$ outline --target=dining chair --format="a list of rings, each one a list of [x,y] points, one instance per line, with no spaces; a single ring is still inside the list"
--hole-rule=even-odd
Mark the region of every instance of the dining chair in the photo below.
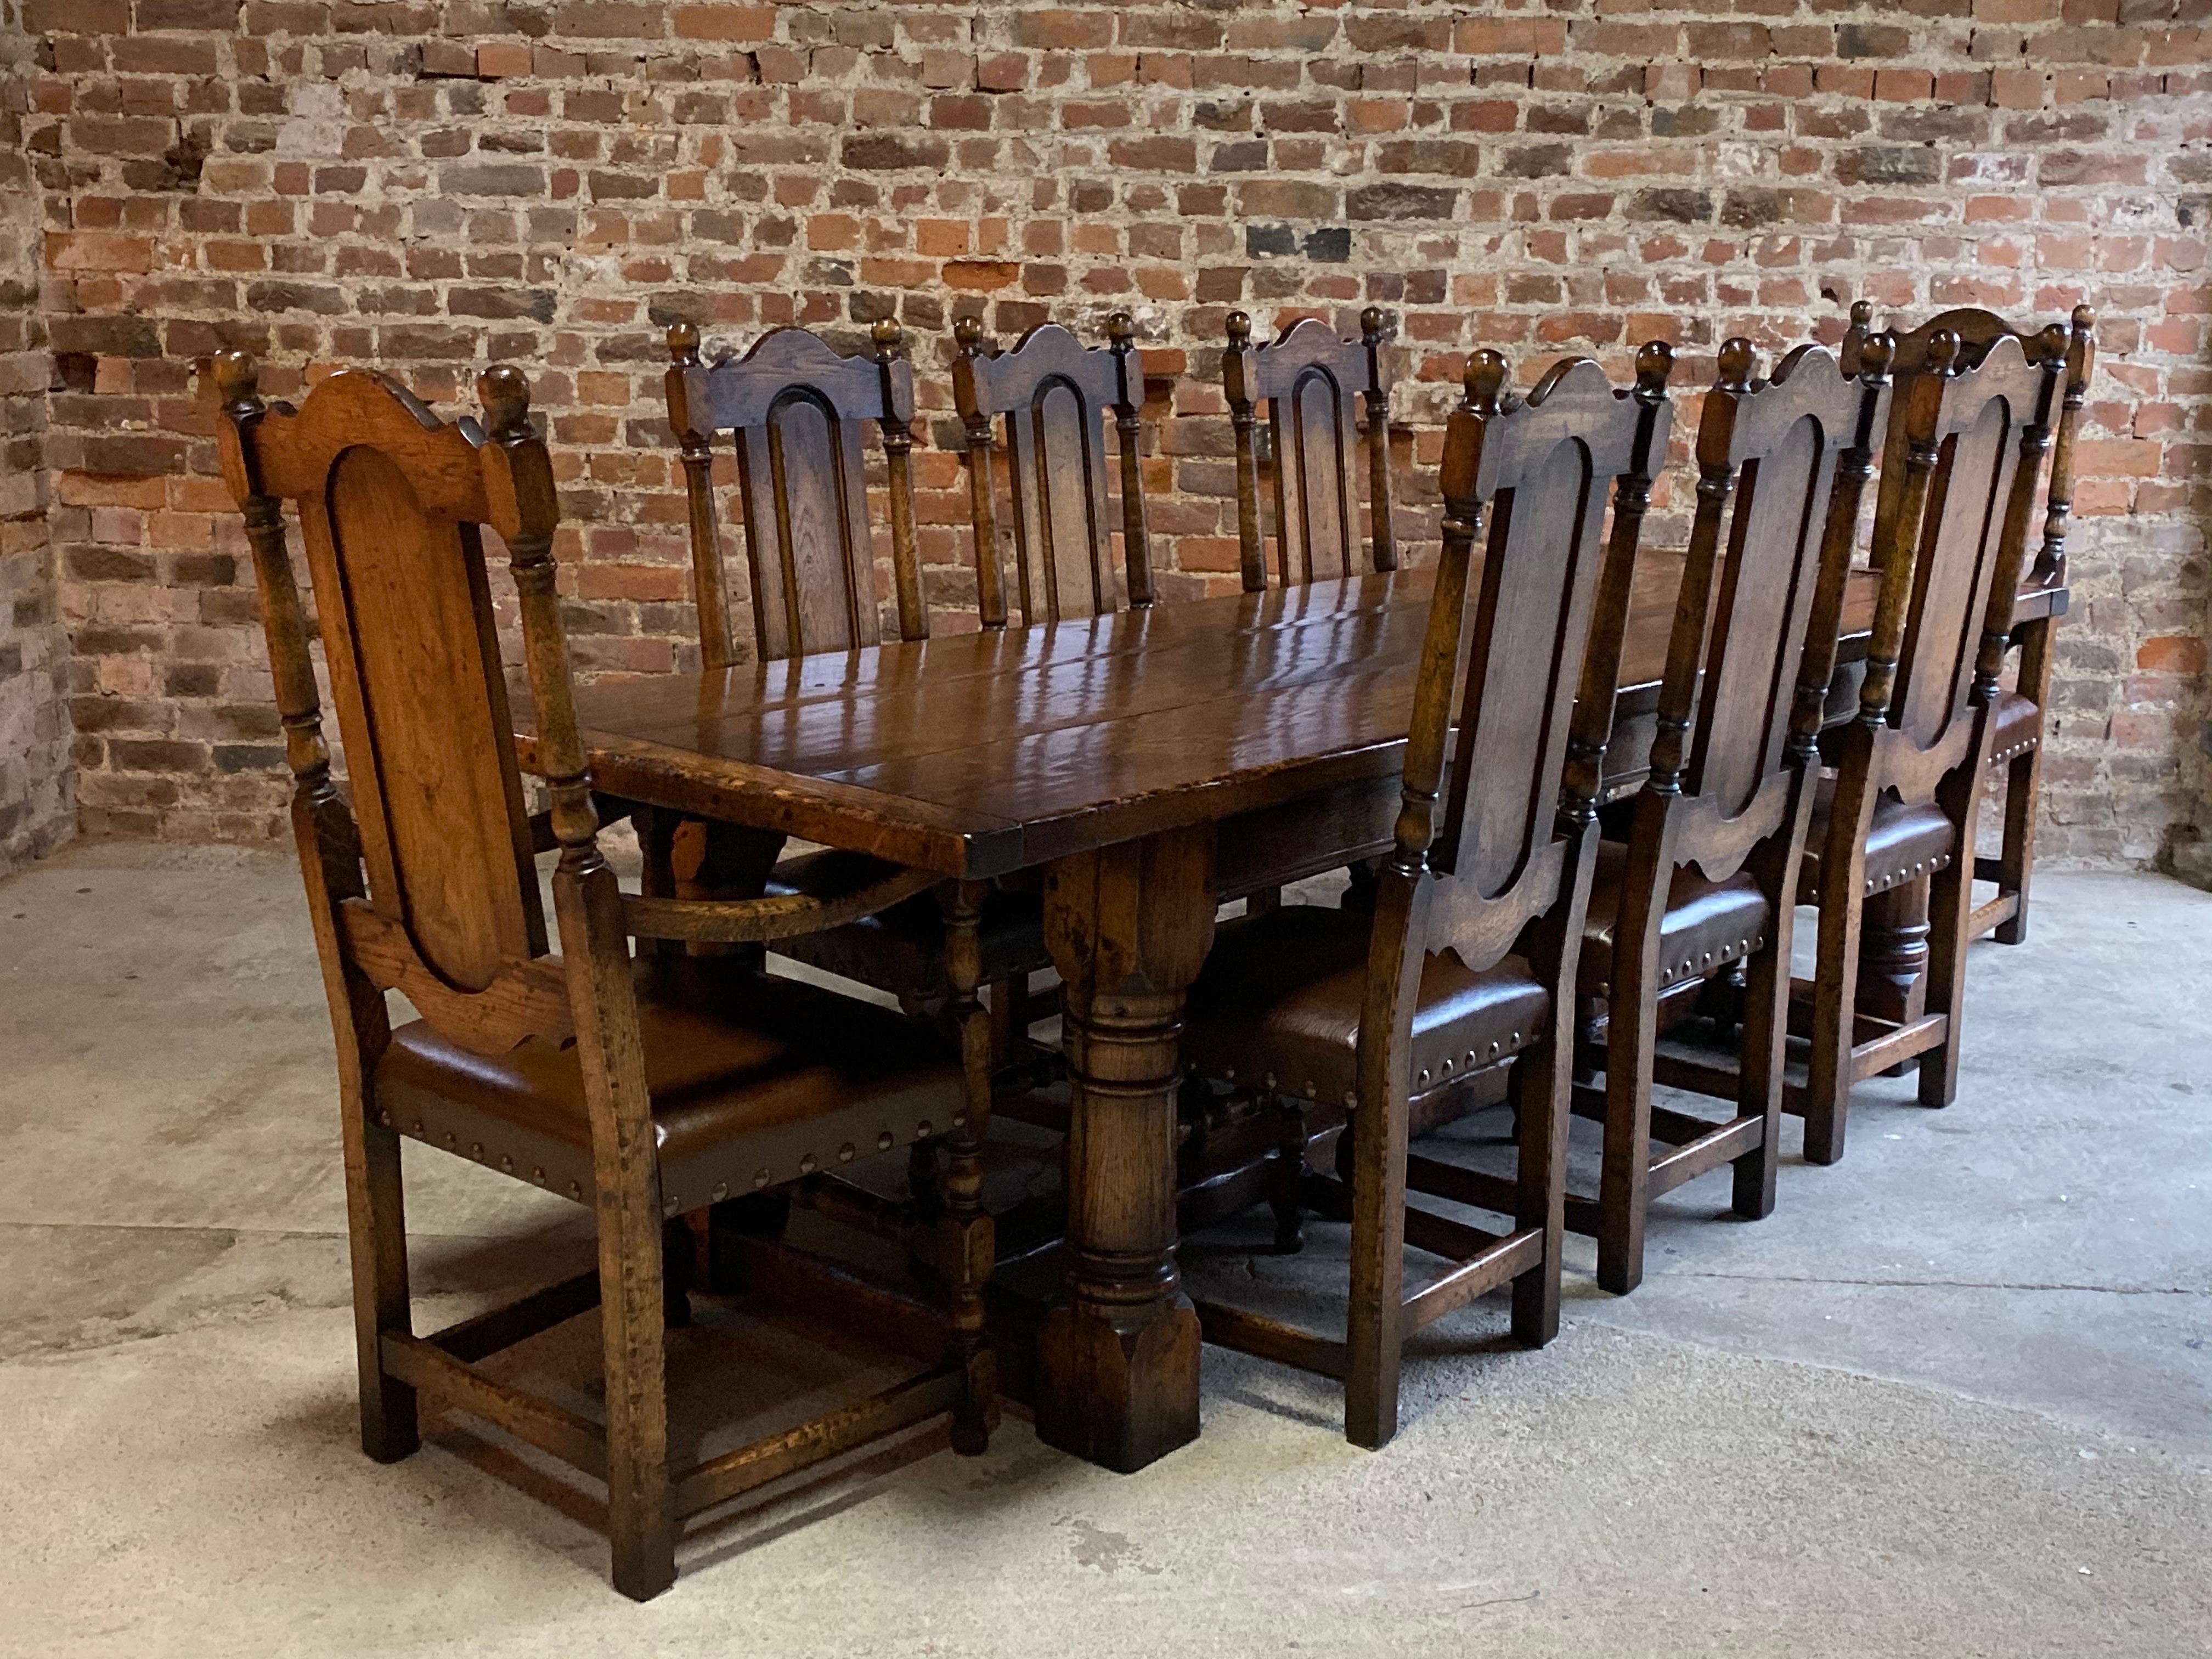
[[[1965,952],[1972,921],[1972,855],[1982,780],[1996,743],[1999,684],[2058,379],[2067,359],[2067,330],[2054,324],[2034,351],[2013,335],[1995,341],[1971,368],[1960,368],[1957,336],[1941,331],[1929,342],[1924,368],[1896,388],[1881,471],[1904,479],[1887,514],[1877,504],[1873,561],[1881,582],[1856,717],[1823,735],[1823,757],[1834,774],[1816,799],[1798,896],[1820,909],[1816,977],[1797,988],[1812,1003],[1811,1045],[1805,1087],[1786,1107],[1803,1112],[1808,1160],[1831,1164],[1842,1155],[1849,1095],[1855,1084],[1917,1057],[1922,1103],[1947,1105],[1956,1092]],[[1929,883],[1929,955],[1913,995],[1892,1018],[1860,1008],[1857,988],[1863,918],[1870,901],[1923,878]]]
[[[1343,1103],[1352,1147],[1338,1176],[1301,1175],[1302,1197],[1352,1227],[1347,1336],[1340,1342],[1221,1303],[1199,1305],[1206,1339],[1345,1381],[1346,1437],[1377,1448],[1395,1433],[1401,1347],[1407,1337],[1494,1287],[1511,1284],[1513,1334],[1532,1346],[1556,1334],[1577,960],[1599,838],[1595,810],[1640,528],[1669,431],[1669,349],[1654,342],[1639,351],[1633,389],[1616,392],[1596,363],[1573,358],[1554,367],[1523,400],[1505,396],[1506,361],[1490,349],[1474,354],[1444,438],[1443,547],[1418,673],[1394,844],[1368,909],[1292,906],[1224,927],[1188,1000],[1183,1054],[1196,1075],[1299,1103]],[[1408,1166],[1408,1140],[1417,1115],[1451,1103],[1468,1079],[1500,1068],[1517,1109],[1518,1175],[1470,1194],[1445,1165]],[[1408,1188],[1510,1215],[1509,1230],[1494,1235],[1407,1202]],[[1448,1261],[1441,1273],[1407,1291],[1402,1253],[1407,1243]],[[1613,495],[1610,538],[1601,539],[1609,482]]]
[[[249,534],[294,791],[292,816],[337,1045],[364,1450],[386,1462],[417,1449],[419,1395],[485,1420],[605,1483],[615,1585],[641,1601],[668,1587],[681,1519],[880,1435],[948,1413],[957,1449],[981,1452],[995,1412],[994,1367],[981,1332],[991,1224],[975,1200],[988,1100],[939,1028],[825,990],[762,975],[742,957],[632,956],[631,939],[757,944],[899,902],[928,878],[901,871],[834,896],[708,902],[623,893],[604,857],[576,720],[551,548],[558,519],[550,457],[532,428],[523,375],[495,367],[478,381],[487,422],[444,421],[382,376],[343,372],[319,384],[295,410],[261,401],[251,359],[233,352],[216,359],[223,468]],[[942,1362],[864,1402],[685,1468],[671,1458],[665,1327],[687,1322],[691,1234],[680,1218],[742,1194],[787,1193],[823,1167],[948,1135],[954,1174],[943,1219],[949,1305]],[[413,1332],[401,1185],[402,1136],[587,1206],[598,1224],[598,1268],[428,1336]],[[604,1359],[605,1422],[501,1380],[477,1362],[596,1307]],[[517,596],[535,732],[531,752],[552,800],[543,819],[527,815],[483,550],[485,526],[504,543]],[[350,802],[332,778],[306,620],[284,532],[283,503],[296,508],[350,781]],[[956,1003],[964,1045],[981,1042],[971,902],[955,906]],[[540,901],[535,851],[558,851],[551,885],[561,949],[553,952]],[[393,1027],[386,999],[396,989],[419,1017]]]
[[[1051,322],[1032,328],[1009,352],[989,351],[979,319],[963,316],[955,325],[954,398],[963,423],[981,623],[986,629],[1006,627],[1008,614],[992,457],[994,421],[1003,421],[1019,610],[1024,624],[1085,619],[1121,609],[1150,605],[1153,599],[1139,437],[1144,390],[1133,318],[1124,311],[1109,318],[1107,347],[1085,348],[1069,330]],[[1110,420],[1118,435],[1121,520],[1127,580],[1115,569],[1104,429]]]
[[[879,427],[886,460],[898,640],[926,639],[928,622],[916,564],[910,468],[913,376],[896,323],[885,319],[871,328],[872,356],[844,357],[804,328],[774,329],[744,354],[703,363],[697,327],[681,322],[668,329],[667,413],[683,459],[703,659],[710,672],[733,661],[711,479],[716,434],[733,434],[757,656],[792,664],[882,641],[864,473],[864,428]],[[660,815],[641,832],[652,884],[712,896],[836,894],[884,877],[891,868],[862,854],[826,848],[784,856],[781,836]],[[910,1012],[943,1012],[950,1006],[943,907],[939,895],[927,893],[835,927],[781,939],[778,954],[894,995]],[[1026,1028],[1025,976],[1048,965],[1037,896],[993,888],[983,902],[980,949],[1002,1051]]]
[[[1603,1085],[1577,1085],[1577,1108],[1605,1125],[1601,1182],[1595,1200],[1569,1194],[1567,1225],[1597,1236],[1599,1285],[1623,1295],[1640,1283],[1650,1200],[1723,1164],[1732,1168],[1734,1212],[1753,1219],[1770,1214],[1775,1201],[1796,883],[1820,767],[1817,745],[1863,491],[1886,412],[1887,340],[1868,342],[1862,376],[1844,375],[1834,355],[1816,344],[1797,348],[1763,381],[1751,342],[1732,337],[1720,348],[1717,383],[1705,397],[1696,443],[1697,507],[1673,621],[1648,774],[1626,813],[1623,838],[1601,843],[1580,958],[1580,994],[1602,1009],[1583,1055]],[[1745,994],[1719,1029],[1730,1062],[1717,1066],[1680,1048],[1682,1018],[1717,976],[1744,975]],[[1654,1080],[1730,1099],[1735,1115],[1721,1123],[1653,1103]]]
[[[1221,373],[1232,422],[1242,581],[1246,592],[1265,591],[1267,576],[1259,479],[1258,406],[1265,402],[1271,446],[1276,582],[1284,586],[1360,574],[1358,452],[1364,443],[1371,537],[1364,567],[1377,572],[1397,568],[1392,526],[1388,438],[1390,381],[1383,364],[1384,316],[1376,307],[1362,313],[1360,338],[1344,341],[1318,319],[1303,319],[1269,343],[1253,344],[1251,319],[1241,310],[1229,313]],[[1365,417],[1364,440],[1356,404],[1363,400]]]
[[[2040,800],[2040,776],[2057,619],[2064,607],[2046,603],[2014,620],[2008,650],[2019,653],[2014,688],[2001,693],[1995,718],[1996,736],[1989,764],[2004,799],[2004,814],[1997,855],[1975,860],[1974,878],[1995,884],[1996,894],[1974,908],[1972,936],[1992,934],[2000,944],[2020,944],[2027,938],[2028,897]],[[2040,544],[2021,581],[2022,595],[2039,595],[2067,586],[2067,538],[2071,516],[2075,435],[2094,363],[2094,311],[2086,305],[2074,307],[2065,331],[2064,384],[2051,443]],[[1960,308],[1943,313],[1898,338],[1895,377],[1900,384],[1923,369],[1929,343],[1939,331],[1960,336],[1960,365],[1972,368],[1997,339],[2012,336],[2032,355],[2043,351],[2053,336],[2016,330],[1986,309]],[[1861,301],[1854,305],[1842,349],[1847,362],[1871,325],[1873,307]],[[1880,505],[1893,514],[1902,477],[1885,478]]]

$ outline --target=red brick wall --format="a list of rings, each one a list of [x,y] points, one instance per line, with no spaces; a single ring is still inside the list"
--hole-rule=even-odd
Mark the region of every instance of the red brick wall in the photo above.
[[[2060,858],[2148,862],[2205,834],[2206,461],[2212,449],[2205,222],[2212,211],[2212,48],[2207,0],[1749,0],[1692,12],[1618,0],[1504,10],[1425,3],[846,4],[24,0],[44,52],[26,125],[46,203],[46,318],[58,358],[49,443],[86,824],[179,836],[269,834],[280,791],[247,564],[216,480],[194,362],[223,343],[263,350],[278,386],[336,362],[380,362],[441,398],[492,358],[527,365],[550,416],[575,524],[568,541],[581,658],[597,672],[665,671],[692,653],[681,521],[659,402],[659,327],[680,315],[738,344],[769,325],[799,321],[849,337],[887,313],[907,324],[933,430],[947,427],[950,320],[973,308],[1005,339],[1048,317],[1093,333],[1114,307],[1139,314],[1157,380],[1152,474],[1169,593],[1226,583],[1234,547],[1212,345],[1231,305],[1274,323],[1381,304],[1397,325],[1404,495],[1424,520],[1438,417],[1467,348],[1498,345],[1530,377],[1558,354],[1590,351],[1618,369],[1638,339],[1675,340],[1695,387],[1719,338],[1743,331],[1769,348],[1837,331],[1856,297],[1911,317],[1960,302],[2047,319],[2083,298],[2101,308],[2103,363],[2089,410],[2044,848]],[[939,599],[963,592],[957,462],[926,445],[918,455]]]

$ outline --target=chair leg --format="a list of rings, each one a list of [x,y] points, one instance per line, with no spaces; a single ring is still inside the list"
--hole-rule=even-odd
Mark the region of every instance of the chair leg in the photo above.
[[[1279,1138],[1268,1165],[1268,1200],[1275,1223],[1274,1249],[1278,1254],[1297,1254],[1303,1248],[1303,1209],[1301,1187],[1306,1167],[1309,1115],[1306,1102],[1287,1097],[1276,1097],[1272,1103]]]
[[[1999,859],[1999,892],[2017,896],[2014,914],[1994,928],[1992,937],[1999,943],[2011,945],[2024,943],[2027,937],[2029,896],[2039,798],[2039,781],[2042,752],[2040,742],[2008,764],[2005,787],[2005,814]]]
[[[1401,1089],[1393,1088],[1382,1101],[1360,1103],[1345,1134],[1354,1139],[1345,1433],[1351,1443],[1373,1449],[1388,1443],[1396,1431],[1403,1325],[1403,1260],[1409,1103]]]
[[[1606,1054],[1606,1109],[1600,1194],[1597,1278],[1601,1287],[1615,1295],[1627,1295],[1639,1285],[1643,1273],[1650,1150],[1653,1030],[1656,1010],[1650,1000],[1632,990],[1630,1000],[1614,1002],[1608,1023]]]
[[[950,1012],[960,1037],[965,1107],[947,1142],[949,1156],[944,1182],[938,1261],[950,1294],[947,1361],[961,1369],[966,1384],[951,1415],[951,1445],[960,1455],[979,1455],[985,1452],[998,1415],[995,1359],[986,1336],[983,1290],[992,1273],[995,1254],[994,1220],[981,1205],[981,1144],[991,1111],[994,1069],[992,1019],[979,1000],[981,908],[985,890],[980,884],[962,883],[945,902],[946,967],[951,994]]]
[[[602,1201],[599,1217],[603,1355],[607,1425],[608,1514],[613,1583],[621,1593],[636,1601],[651,1600],[675,1579],[673,1492],[668,1463],[665,1324],[660,1218],[652,1212],[651,1193],[658,1184],[647,1182],[643,1191],[619,1193]]]
[[[1806,1090],[1802,1099],[1805,1158],[1811,1163],[1828,1165],[1839,1160],[1844,1150],[1854,1036],[1860,916],[1856,863],[1847,873],[1841,895],[1832,895],[1824,878],[1820,913],[1814,1024]]]
[[[1964,993],[1964,971],[1972,911],[1972,859],[1960,856],[1933,879],[1930,894],[1930,946],[1925,980],[1927,1012],[1942,1013],[1947,1020],[1942,1044],[1922,1054],[1917,1095],[1923,1106],[1946,1107],[1955,1099],[1958,1086]]]
[[[378,1462],[397,1462],[419,1448],[417,1403],[415,1389],[385,1373],[381,1359],[381,1335],[411,1331],[399,1134],[374,1120],[356,1099],[345,1102],[344,1157],[359,1379],[362,1445],[366,1455]]]
[[[1747,963],[1741,1043],[1739,1058],[1737,1110],[1740,1115],[1761,1117],[1764,1124],[1759,1146],[1732,1161],[1732,1209],[1740,1217],[1758,1220],[1771,1214],[1776,1204],[1790,978],[1787,927],[1777,927],[1775,937]]]
[[[947,1361],[959,1366],[967,1382],[951,1419],[951,1444],[957,1454],[978,1456],[986,1451],[998,1415],[995,1358],[986,1340],[983,1291],[991,1275],[995,1251],[994,1220],[981,1204],[981,1171],[979,1141],[963,1131],[951,1139],[940,1234],[939,1264],[945,1271],[951,1304]]]
[[[1571,1087],[1571,1030],[1556,1008],[1543,1041],[1521,1055],[1512,1067],[1509,1085],[1516,1117],[1516,1229],[1541,1231],[1543,1243],[1540,1262],[1513,1280],[1511,1323],[1516,1339],[1531,1348],[1545,1346],[1559,1333],[1567,1145]]]

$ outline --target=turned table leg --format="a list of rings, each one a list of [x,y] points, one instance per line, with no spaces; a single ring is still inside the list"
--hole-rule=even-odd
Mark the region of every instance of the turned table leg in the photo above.
[[[1901,1024],[1916,1019],[1924,1012],[1926,995],[1925,973],[1929,956],[1930,878],[1924,875],[1869,897],[1864,902],[1856,1002],[1858,1012]],[[1908,1059],[1883,1074],[1898,1078],[1909,1074],[1917,1066],[1917,1059]]]
[[[1039,1329],[1036,1430],[1045,1442],[1118,1472],[1135,1471],[1198,1435],[1200,1327],[1176,1267],[1176,1112],[1183,994],[1202,965],[1213,934],[1213,826],[1204,823],[1066,859],[1051,867],[1046,884],[1046,939],[1064,984],[1064,1026],[1073,1100],[1066,1152],[1067,1224],[1061,1293]]]

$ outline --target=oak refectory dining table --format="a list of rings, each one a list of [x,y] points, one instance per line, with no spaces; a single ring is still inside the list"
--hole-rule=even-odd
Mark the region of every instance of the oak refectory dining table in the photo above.
[[[1041,1439],[1116,1471],[1138,1469],[1198,1434],[1200,1328],[1175,1266],[1178,1040],[1184,993],[1206,958],[1219,900],[1388,850],[1432,573],[1423,568],[1114,613],[1079,622],[985,632],[584,688],[577,708],[597,787],[632,801],[853,850],[968,881],[1042,870],[1048,945],[1061,980],[1070,1091],[1061,1291],[1036,1331],[1036,1425]],[[1634,786],[1644,763],[1682,560],[1649,552],[1639,559],[1607,777],[1614,793]],[[1846,593],[1844,659],[1863,653],[1876,584],[1859,572]],[[516,714],[523,764],[535,764],[526,708]]]

